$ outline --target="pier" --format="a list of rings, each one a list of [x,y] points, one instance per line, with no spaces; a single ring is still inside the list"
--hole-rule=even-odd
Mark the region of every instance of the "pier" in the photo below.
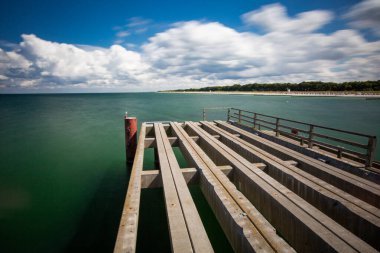
[[[199,122],[142,122],[137,144],[133,144],[137,136],[126,136],[128,149],[134,149],[126,155],[134,154],[129,183],[114,250],[115,253],[136,252],[141,190],[145,188],[163,188],[165,206],[172,252],[213,252],[213,248],[187,185],[198,184],[231,246],[235,252],[380,252],[380,165],[375,160],[376,137],[368,135],[290,120],[238,109],[229,108],[225,120],[207,121],[203,110],[204,120]],[[156,169],[143,171],[144,149],[154,148]],[[181,168],[172,147],[179,147],[190,168]],[[129,118],[125,118],[126,126],[130,126]],[[126,134],[134,132],[126,128]]]

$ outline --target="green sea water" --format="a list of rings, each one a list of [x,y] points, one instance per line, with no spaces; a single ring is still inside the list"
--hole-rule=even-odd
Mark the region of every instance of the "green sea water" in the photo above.
[[[202,107],[235,107],[307,122],[380,136],[380,100],[366,100],[362,98],[306,97],[230,95],[142,93],[130,93],[126,94],[72,94],[50,95],[0,95],[0,253],[35,252],[112,252],[127,186],[128,174],[125,165],[123,116],[126,110],[140,121],[169,121],[202,120]],[[165,252],[170,250],[170,246],[161,189],[156,190],[144,190],[142,194],[141,215],[139,230],[138,250],[144,252]],[[214,246],[218,252],[230,251],[229,246],[198,187],[192,186],[191,191]],[[207,119],[226,119],[226,111],[211,111],[207,113]],[[154,167],[150,153],[144,167]],[[376,154],[376,159],[380,160],[379,149]]]

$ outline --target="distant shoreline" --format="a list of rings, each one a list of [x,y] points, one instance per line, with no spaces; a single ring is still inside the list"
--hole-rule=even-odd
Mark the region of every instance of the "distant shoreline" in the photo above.
[[[208,92],[204,91],[159,91],[159,93],[164,93],[187,94],[199,94],[222,95],[245,95],[268,96],[294,96],[317,97],[355,97],[372,98],[376,98],[380,99],[380,93],[367,92],[339,92],[333,91],[317,92],[279,92],[275,91],[271,92],[251,92],[229,91],[212,91]]]

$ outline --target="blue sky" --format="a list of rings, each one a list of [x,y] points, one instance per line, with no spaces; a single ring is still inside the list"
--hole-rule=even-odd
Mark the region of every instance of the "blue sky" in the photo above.
[[[0,29],[0,93],[15,92],[90,92],[113,91],[143,91],[254,82],[297,82],[307,80],[338,81],[379,79],[378,69],[380,60],[379,32],[380,0],[353,1],[349,0],[311,1],[292,0],[286,1],[250,1],[246,0],[224,1],[159,1],[155,0],[129,1],[71,1],[44,1],[40,0],[28,1],[6,0],[1,2]]]

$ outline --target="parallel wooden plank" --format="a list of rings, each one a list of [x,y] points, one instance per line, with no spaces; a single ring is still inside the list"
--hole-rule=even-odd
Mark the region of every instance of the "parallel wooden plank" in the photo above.
[[[283,240],[278,236],[273,228],[242,194],[236,190],[236,187],[229,181],[227,177],[218,170],[216,166],[199,147],[192,141],[184,130],[178,124],[172,124],[173,129],[177,137],[181,139],[180,146],[183,150],[200,170],[203,177],[201,186],[206,198],[217,216],[222,227],[230,241],[235,251],[241,251],[246,252],[250,247],[240,245],[243,241],[237,237],[239,234],[237,229],[241,227],[249,234],[254,235],[254,238],[245,236],[248,242],[252,246],[251,250],[260,251],[269,250],[271,247],[278,252],[293,252],[293,249]],[[231,227],[233,223],[227,221],[226,215],[234,215],[229,219],[236,223],[235,230]],[[216,195],[216,199],[212,197],[211,189]],[[216,201],[219,201],[220,206],[215,207]],[[236,212],[245,214],[244,216],[236,215]],[[224,209],[227,209],[227,212],[220,212]],[[205,184],[213,186],[207,188]],[[250,225],[252,221],[256,226]],[[246,221],[242,223],[245,219]]]
[[[380,210],[359,199],[358,199],[327,183],[297,168],[287,161],[282,160],[229,133],[226,131],[206,122],[201,122],[208,133],[221,135],[219,140],[237,152],[249,161],[260,161],[267,165],[266,170],[268,174],[280,182],[328,215],[367,242],[379,249],[380,245],[377,236],[380,232]]]
[[[133,165],[125,201],[119,227],[116,241],[114,251],[114,253],[132,253],[136,251],[136,247],[138,224],[140,202],[141,186],[141,174],[143,165],[144,147],[144,142],[146,131],[146,125],[143,123],[141,127],[136,153]]]
[[[240,133],[242,139],[270,153],[275,156],[284,160],[293,160],[298,162],[298,167],[307,172],[343,190],[379,208],[380,208],[380,185],[352,174],[312,158],[280,145],[248,132],[225,122],[220,121],[216,121],[217,126],[231,133]]]
[[[240,252],[258,251],[263,252],[293,252],[292,248],[277,235],[276,231],[269,222],[284,229],[279,229],[279,233],[300,251],[337,251],[352,252],[356,251],[375,252],[373,248],[343,228],[301,199],[268,176],[264,171],[294,191],[301,190],[297,192],[306,199],[310,198],[327,210],[332,202],[337,204],[347,216],[342,218],[350,220],[352,224],[361,223],[359,236],[368,235],[375,241],[378,232],[380,214],[376,204],[380,206],[379,202],[374,200],[371,191],[380,197],[380,185],[374,183],[311,158],[240,129],[222,122],[211,123],[209,122],[195,123],[188,122],[184,124],[172,123],[164,125],[160,123],[149,124],[149,138],[145,138],[147,126],[144,122],[141,128],[138,146],[121,219],[114,252],[135,252],[141,189],[142,185],[147,184],[164,187],[165,201],[172,244],[172,252],[211,252],[212,248],[188,190],[187,185],[189,181],[200,183],[201,189],[222,226],[235,251]],[[144,148],[155,147],[160,161],[161,171],[142,172]],[[180,169],[172,149],[172,145],[179,146],[195,168]],[[325,182],[331,180],[336,180],[338,185],[346,190],[356,192],[362,188],[370,193],[366,203]],[[177,137],[168,137],[165,132],[170,126]],[[300,228],[288,237],[289,229],[285,226]],[[350,213],[360,216],[361,220],[355,221]],[[318,232],[318,239],[310,235],[310,231]],[[236,180],[236,188],[226,175],[232,175],[231,180]],[[367,226],[366,222],[374,224],[375,230]],[[348,182],[348,186],[342,186],[341,182]],[[204,123],[206,131],[199,127]],[[295,238],[300,241],[293,244]],[[343,217],[333,217],[337,220]],[[204,229],[199,234],[199,228]],[[287,214],[291,209],[292,215]],[[257,142],[260,148],[255,147]],[[152,135],[153,130],[157,135]],[[259,164],[263,169],[258,169]],[[359,195],[365,195],[362,191]],[[283,209],[284,205],[288,210]]]
[[[161,135],[158,123],[154,123],[154,127],[156,138],[157,149],[163,186],[166,210],[168,221],[172,252],[193,252],[190,236],[189,236],[185,220],[182,211],[180,202],[178,197],[177,192],[172,176],[162,136]]]
[[[162,187],[162,181],[161,176],[159,172],[159,170],[149,170],[145,171],[142,171],[141,176],[141,187],[142,189],[149,188],[155,188]]]
[[[162,125],[158,125],[158,129],[162,138],[162,141],[165,149],[171,172],[173,181],[175,185],[176,189],[184,216],[186,224],[191,241],[194,252],[202,253],[205,252],[213,252],[213,249],[209,240],[206,232],[203,225],[184,178],[182,174],[181,169],[177,161],[174,153],[172,149],[167,136],[165,130]]]
[[[355,236],[315,208],[273,179],[232,150],[223,144],[214,139],[197,125],[188,122],[187,124],[201,139],[200,143],[205,145],[204,149],[209,149],[221,157],[230,161],[235,170],[235,176],[241,184],[241,189],[250,200],[259,205],[264,213],[282,230],[281,234],[289,236],[288,240],[296,245],[299,250],[304,251],[321,251],[341,251],[348,252],[363,251],[374,252],[375,250],[367,244]],[[298,225],[300,228],[291,232],[284,222],[284,213],[288,218],[288,223],[291,219],[293,225]],[[302,237],[305,241],[305,236],[314,238],[306,244],[302,243]],[[279,204],[279,209],[268,208],[274,203]],[[298,233],[303,230],[303,235]],[[314,230],[314,234],[309,232]]]
[[[229,133],[229,132],[208,123],[207,121],[202,124],[208,129],[212,132],[217,132],[218,134],[222,134],[223,139],[218,139],[226,144],[223,140],[233,141],[235,145],[234,147],[239,147],[239,152],[243,149],[245,153],[238,153],[244,156],[248,160],[252,159],[256,161],[258,160],[266,166],[270,165],[272,168],[275,167],[280,168],[292,175],[296,176],[298,175],[308,182],[312,182],[320,187],[324,188],[331,193],[339,196],[345,200],[353,204],[357,207],[366,211],[379,218],[380,218],[380,210],[374,206],[371,205],[361,200],[318,178],[296,167],[297,163],[291,160],[284,161],[268,152],[267,152],[256,146],[240,138],[236,138],[233,134]]]
[[[162,187],[162,183],[160,171],[158,170],[143,170],[141,174],[141,187],[142,189],[149,188],[158,188]],[[197,169],[195,168],[181,168],[181,172],[185,180],[188,185],[197,184],[199,183],[199,173]],[[233,170],[231,166],[218,166],[218,167],[225,175],[229,177],[232,174]]]
[[[218,127],[222,128],[228,131],[233,134],[235,134],[241,131],[244,133],[241,138],[249,142],[255,141],[258,143],[251,143],[260,147],[284,160],[291,159],[291,160],[295,157],[300,158],[308,160],[310,162],[326,168],[332,171],[343,175],[363,184],[368,185],[377,189],[380,189],[379,180],[375,179],[376,178],[367,177],[368,173],[362,174],[354,173],[353,169],[349,171],[344,169],[335,167],[305,154],[303,154],[298,151],[277,143],[258,135],[245,130],[236,125],[230,124],[224,121],[215,121]],[[306,167],[310,164],[301,164],[301,165]],[[359,171],[359,168],[355,168],[355,171]],[[291,141],[291,139],[286,138],[287,141]],[[257,137],[251,139],[250,137]],[[326,177],[330,177],[327,174]]]
[[[220,223],[235,252],[254,252],[254,245],[256,244],[252,237],[247,237],[248,234],[252,234],[249,224],[246,217],[242,215],[242,211],[236,204],[220,184],[215,177],[207,168],[192,148],[186,134],[185,137],[176,123],[171,126],[175,134],[181,139],[180,143],[180,147],[183,151],[184,155],[193,163],[192,165],[197,166],[200,172],[200,186],[204,194]],[[240,232],[234,232],[236,231],[242,231]]]
[[[253,163],[253,165],[262,170],[264,170],[266,166],[264,163]]]

